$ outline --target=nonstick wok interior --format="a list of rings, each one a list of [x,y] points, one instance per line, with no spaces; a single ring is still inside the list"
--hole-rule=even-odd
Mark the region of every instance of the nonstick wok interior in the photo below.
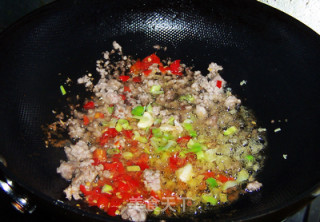
[[[320,154],[318,134],[319,130],[319,75],[320,37],[298,22],[261,4],[253,2],[221,1],[211,1],[204,4],[187,1],[170,2],[162,1],[136,2],[128,1],[89,1],[58,1],[26,17],[7,30],[0,38],[1,108],[1,120],[0,137],[2,142],[0,153],[7,161],[6,173],[26,189],[49,202],[59,199],[65,201],[62,190],[69,184],[55,173],[61,159],[66,159],[62,148],[44,147],[44,135],[40,127],[53,121],[52,109],[63,110],[67,103],[59,89],[60,84],[69,76],[73,81],[87,72],[95,72],[95,61],[101,57],[101,52],[112,49],[112,41],[116,40],[123,48],[124,53],[137,57],[143,57],[154,52],[153,45],[158,44],[169,48],[164,54],[199,69],[205,73],[209,63],[213,61],[224,67],[222,74],[235,94],[241,98],[244,104],[255,112],[259,124],[268,129],[268,139],[267,160],[258,180],[264,184],[260,192],[247,194],[230,206],[197,216],[201,218],[222,219],[244,219],[266,214],[291,204],[307,196],[320,184]],[[74,84],[67,95],[72,97],[84,89]],[[75,209],[75,203],[66,201],[64,205],[69,209]],[[84,209],[88,216],[94,215],[95,209]],[[243,80],[247,80],[247,85],[241,87],[239,83]],[[281,131],[275,134],[274,129],[279,127]],[[283,159],[283,154],[287,154],[287,159]]]

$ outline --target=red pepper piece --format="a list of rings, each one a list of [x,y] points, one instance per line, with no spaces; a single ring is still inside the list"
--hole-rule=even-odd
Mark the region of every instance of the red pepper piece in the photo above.
[[[117,136],[118,135],[118,131],[114,128],[108,128],[108,130],[104,132],[100,138],[100,145],[102,145],[102,146],[106,144],[109,140],[109,138],[113,138]]]
[[[214,178],[215,177],[215,173],[213,172],[207,172],[205,173],[204,174],[204,180],[205,180],[211,177]]]
[[[98,161],[103,162],[107,161],[107,155],[105,150],[100,148],[96,148],[98,149],[95,149],[92,155],[93,160],[94,159],[97,159]]]
[[[108,209],[109,199],[106,195],[100,195],[97,202],[97,206],[101,209],[107,210]]]
[[[104,170],[108,170],[114,173],[123,174],[125,171],[125,169],[122,163],[120,162],[114,162],[112,163],[103,163],[104,169]]]
[[[124,94],[120,94],[120,95],[122,99],[122,100],[126,100],[126,96]]]
[[[133,135],[134,135],[132,130],[122,130],[122,132],[125,136],[126,138],[131,139],[132,139]]]
[[[144,75],[147,76],[151,74],[152,70],[147,70],[143,71]]]
[[[217,80],[216,85],[219,89],[220,88],[222,87],[222,81],[221,80]]]
[[[182,72],[180,70],[180,61],[182,60],[176,60],[174,61],[170,64],[169,69],[170,70],[172,74],[178,75],[182,75]]]
[[[124,92],[131,92],[131,90],[128,86],[124,86]]]
[[[140,77],[134,77],[132,80],[137,83],[140,83],[142,81]]]
[[[141,72],[142,68],[142,61],[141,63],[140,59],[138,59],[135,64],[133,64],[130,68],[130,72],[137,75],[138,74]]]
[[[163,67],[163,65],[159,65],[159,69],[163,75],[164,74],[169,70],[169,67]]]
[[[96,193],[92,194],[87,196],[87,201],[90,206],[97,206],[97,203],[100,196],[100,194]]]
[[[150,54],[152,55],[148,56],[142,60],[142,68],[143,70],[147,70],[151,65],[157,63],[155,64],[159,64],[160,62],[160,58],[155,54]]]
[[[83,117],[83,123],[84,125],[88,125],[90,122],[89,118],[85,115]]]
[[[100,112],[96,112],[94,116],[95,119],[101,118],[102,120],[104,118],[104,114]]]
[[[178,138],[176,141],[177,143],[182,144],[188,143],[189,141],[192,137],[190,136],[185,136]]]
[[[84,104],[83,108],[88,110],[89,109],[94,109],[95,107],[95,105],[93,101],[91,101],[87,102],[86,104]]]
[[[222,174],[219,174],[215,176],[215,179],[219,180],[220,182],[224,183],[228,181],[231,181],[236,180],[234,178],[230,177],[228,177]]]
[[[172,170],[175,171],[179,168],[183,167],[186,163],[186,159],[185,158],[181,158],[177,155],[179,155],[179,153],[176,153],[172,155],[169,159],[169,165]]]
[[[120,80],[124,82],[128,81],[130,78],[129,76],[122,75],[118,77],[120,78]]]

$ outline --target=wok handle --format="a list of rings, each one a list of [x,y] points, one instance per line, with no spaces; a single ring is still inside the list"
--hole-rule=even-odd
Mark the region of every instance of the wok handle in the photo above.
[[[12,206],[18,211],[22,213],[33,213],[36,208],[36,205],[32,204],[29,198],[17,189],[18,186],[11,180],[5,176],[2,174],[4,174],[2,170],[0,170],[0,190],[2,190],[10,199]],[[6,162],[4,158],[0,155],[0,165],[6,167]]]

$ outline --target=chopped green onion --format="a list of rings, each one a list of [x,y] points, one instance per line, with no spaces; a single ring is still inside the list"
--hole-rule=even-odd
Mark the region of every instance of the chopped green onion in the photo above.
[[[114,106],[109,106],[108,108],[107,106],[107,111],[111,114],[112,114],[114,110]]]
[[[186,153],[180,152],[179,153],[179,157],[181,158],[185,158],[186,155],[184,154]]]
[[[232,126],[230,127],[224,131],[224,135],[226,136],[231,135],[237,132],[237,128],[234,126]]]
[[[177,144],[177,142],[173,140],[169,140],[167,144],[166,145],[162,147],[158,147],[157,151],[160,152],[158,151],[163,151],[176,146]]]
[[[217,181],[215,179],[211,177],[207,179],[206,182],[209,186],[211,188],[217,187],[218,185]]]
[[[192,95],[188,94],[186,95],[180,96],[179,100],[182,101],[184,100],[188,102],[193,102],[194,101],[194,97]]]
[[[115,129],[119,132],[121,132],[123,127],[122,126],[121,124],[117,123]]]
[[[60,85],[60,90],[62,94],[62,95],[66,95],[66,91],[64,87],[62,86],[64,85]]]
[[[205,203],[209,203],[214,206],[215,205],[216,205],[218,201],[217,200],[217,199],[212,196],[206,194],[202,194],[201,196],[202,198],[202,202]]]
[[[167,139],[163,138],[152,137],[150,140],[152,146],[155,148],[161,147],[166,145],[168,141]]]
[[[133,155],[131,152],[126,152],[122,153],[123,158],[125,158],[127,160],[132,159]]]
[[[131,110],[132,115],[137,116],[142,116],[144,114],[145,108],[142,106],[138,106]]]
[[[157,216],[161,213],[162,209],[158,206],[154,208],[153,214]]]
[[[148,141],[148,139],[146,137],[140,136],[139,132],[135,131],[133,131],[134,135],[133,139],[138,141],[142,143],[147,143]]]
[[[111,148],[107,150],[107,153],[111,155],[115,154],[119,154],[120,152],[120,150],[115,148]]]
[[[169,118],[167,123],[171,125],[174,125],[174,120],[176,119],[172,116]]]
[[[108,126],[109,123],[106,121],[104,121],[100,124],[103,124],[101,125],[105,127]]]
[[[187,132],[188,130],[188,132],[191,137],[195,137],[197,136],[197,132],[193,129],[192,121],[188,119],[184,121],[182,125],[183,125],[183,127]]]
[[[251,155],[247,155],[246,158],[246,160],[250,161],[248,162],[254,161],[254,157]]]
[[[106,184],[102,187],[101,192],[102,193],[109,193],[110,195],[110,193],[113,189],[111,185]]]
[[[245,181],[249,178],[249,174],[247,170],[243,169],[238,173],[236,181],[239,183]]]
[[[187,123],[185,122],[184,121],[183,126],[185,129],[186,130],[188,131],[193,130],[193,127],[191,123]]]
[[[168,140],[170,140],[174,138],[170,133],[165,132],[163,135],[163,139],[164,138]]]
[[[202,151],[202,145],[199,143],[193,143],[195,144],[191,145],[189,150],[186,151],[188,152],[192,152],[196,153]]]
[[[198,151],[200,152],[196,152],[197,158],[198,160],[203,159],[205,159],[205,156],[203,151]]]
[[[156,120],[155,118],[154,125],[162,124],[161,123],[162,119],[158,118]]]
[[[230,181],[232,180],[228,181],[225,183],[224,184],[222,188],[224,192],[225,191],[230,188],[238,185],[237,181]]]
[[[190,129],[189,134],[191,137],[196,137],[197,136],[197,132],[195,130],[191,130]]]
[[[115,128],[118,120],[116,118],[112,118],[109,123],[109,127],[111,128]]]
[[[150,93],[155,95],[159,94],[163,94],[165,92],[161,91],[161,85],[153,85],[150,90]]]
[[[149,112],[144,112],[144,113],[142,117],[138,123],[137,126],[140,128],[145,128],[149,127],[153,125],[154,120],[152,116]]]
[[[123,129],[128,130],[133,128],[129,125],[129,124],[128,120],[124,119],[119,119],[116,126],[116,130],[119,132],[123,131],[121,130]]]
[[[158,128],[153,128],[152,131],[152,135],[155,137],[162,137],[163,135],[162,131]]]
[[[146,108],[146,111],[152,113],[153,112],[152,105],[150,104],[148,104]]]
[[[127,171],[132,172],[136,172],[142,170],[139,168],[141,167],[137,165],[135,166],[127,166]]]

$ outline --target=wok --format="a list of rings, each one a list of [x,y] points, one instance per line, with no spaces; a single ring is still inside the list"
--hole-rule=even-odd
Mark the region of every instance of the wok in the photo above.
[[[72,1],[58,1],[44,7],[23,18],[0,35],[1,108],[0,147],[2,180],[1,187],[11,186],[9,194],[17,200],[16,192],[22,192],[38,204],[46,203],[50,208],[61,210],[83,216],[87,219],[107,220],[117,220],[101,213],[97,216],[95,208],[78,208],[75,201],[66,201],[62,191],[69,184],[55,172],[61,160],[66,158],[62,149],[49,147],[45,148],[41,126],[54,120],[51,111],[56,108],[61,109],[66,107],[66,98],[61,95],[59,86],[68,76],[74,81],[87,72],[95,72],[95,60],[101,57],[101,51],[110,50],[114,40],[123,46],[124,52],[137,58],[146,56],[154,52],[153,45],[157,44],[169,47],[165,54],[175,59],[180,58],[183,62],[205,72],[208,64],[213,61],[225,67],[222,74],[235,94],[241,98],[244,104],[255,112],[259,124],[268,130],[268,145],[265,166],[257,178],[263,185],[262,191],[245,195],[232,205],[184,219],[225,221],[260,219],[268,215],[296,204],[315,195],[320,186],[319,111],[320,59],[320,37],[311,30],[292,18],[259,3],[251,1],[160,1],[131,1],[76,0]],[[81,91],[81,87],[74,85],[69,89],[68,96],[72,97]],[[248,80],[244,87],[238,84],[243,80]],[[280,132],[274,133],[275,128],[281,128]]]

